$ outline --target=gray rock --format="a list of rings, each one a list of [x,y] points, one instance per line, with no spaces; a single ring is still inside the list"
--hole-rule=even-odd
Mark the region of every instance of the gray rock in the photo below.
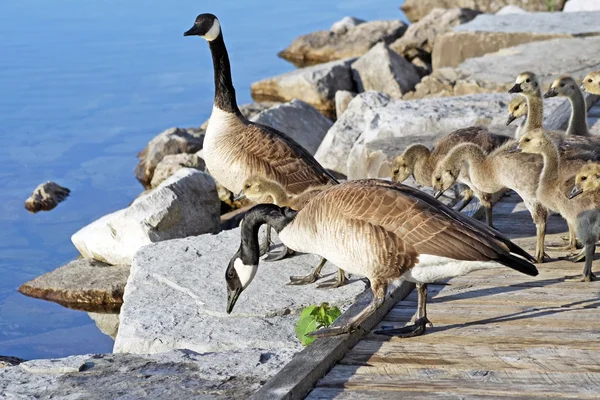
[[[312,154],[315,153],[327,131],[332,126],[333,122],[324,116],[315,108],[303,101],[299,100],[292,100],[291,102],[274,106],[254,116],[251,120],[258,123],[272,127],[284,133],[292,138]]]
[[[343,309],[350,305],[366,287],[365,281],[353,279],[354,283],[332,291],[322,291],[313,285],[301,286],[287,286],[290,275],[308,274],[318,261],[318,256],[304,254],[291,257],[276,263],[260,263],[257,275],[252,283],[242,294],[232,314],[226,314],[226,289],[224,277],[224,270],[240,245],[239,228],[214,235],[205,235],[159,243],[144,247],[136,254],[126,288],[124,305],[121,310],[119,331],[115,343],[114,352],[148,353],[163,352],[175,348],[185,348],[200,352],[224,350],[239,350],[251,348],[272,349],[299,349],[299,343],[295,337],[294,329],[299,313],[305,306],[327,302]],[[335,272],[334,265],[328,265],[327,272]]]
[[[19,364],[18,368],[22,369],[22,370],[31,374],[61,374],[79,372],[85,367],[85,359],[81,356],[71,356],[63,359],[42,359],[27,361]]]
[[[178,171],[154,190],[138,198],[128,207],[104,216],[78,231],[70,239],[84,257],[91,258],[114,265],[130,265],[136,251],[142,246],[159,241],[218,231],[219,227],[220,204],[214,180],[207,174],[196,170],[185,168]]]
[[[330,29],[330,31],[334,33],[339,35],[347,33],[350,29],[358,25],[367,22],[364,20],[349,16],[345,16],[340,20],[333,23]]]
[[[315,155],[315,157],[324,167],[347,175],[345,171],[346,167],[346,160],[351,149],[357,139],[369,123],[373,122],[378,118],[376,110],[383,108],[391,101],[391,97],[382,93],[376,92],[366,92],[355,97],[349,104],[342,117],[338,119],[327,133]]]
[[[356,96],[355,92],[345,90],[341,90],[336,92],[335,97],[336,115],[336,119],[339,119],[344,112],[347,108],[351,100]]]
[[[70,195],[70,190],[55,183],[50,181],[48,181],[36,187],[32,194],[25,202],[25,208],[31,213],[36,213],[40,211],[48,211],[53,209],[61,202],[65,200]]]
[[[378,42],[390,43],[403,35],[407,28],[406,24],[399,20],[380,20],[361,23],[354,25],[340,21],[339,25],[334,24],[331,31],[319,31],[298,37],[289,47],[279,53],[279,56],[299,66],[304,66],[352,57],[357,57],[364,54]]]
[[[81,371],[61,374],[51,373],[30,373],[19,367],[10,367],[0,370],[0,394],[9,399],[29,399],[94,400],[117,399],[121,400],[154,399],[189,399],[193,398],[214,399],[247,398],[267,380],[280,370],[292,357],[294,351],[264,351],[252,349],[247,351],[198,354],[190,351],[180,350],[154,355],[119,354],[89,355],[69,357],[69,363],[81,363],[85,366]],[[47,360],[35,360],[35,364]]]
[[[415,22],[421,19],[430,13],[433,8],[467,8],[477,10],[486,13],[494,13],[498,11],[506,5],[517,5],[529,11],[549,11],[548,0],[486,0],[482,1],[478,0],[406,0],[401,7],[402,10],[411,22]],[[553,0],[553,11],[557,11],[561,10],[566,0]]]
[[[353,77],[357,85],[358,92],[362,92],[372,90],[385,93],[395,98],[401,98],[404,93],[411,91],[420,80],[420,77],[413,65],[403,57],[394,52],[385,43],[379,43],[370,50],[351,65]]]
[[[194,153],[198,151],[202,148],[205,131],[204,129],[186,128],[170,128],[158,135],[149,142],[145,149],[138,153],[137,157],[140,160],[134,171],[136,177],[141,184],[147,189],[151,187],[150,185],[155,169],[158,164],[166,155],[184,153]]]
[[[596,0],[568,0],[564,7],[563,12],[572,12],[593,11],[600,11],[600,3]]]
[[[151,188],[155,188],[158,186],[177,171],[183,168],[190,168],[203,171],[206,167],[203,159],[194,154],[181,153],[179,154],[166,155],[158,164],[155,169],[151,182]]]
[[[410,25],[404,35],[390,45],[390,48],[396,52],[411,60],[416,57],[429,60],[437,37],[442,34],[450,31],[452,27],[468,22],[477,16],[480,12],[475,10],[462,8],[442,9],[444,8],[434,8],[427,16],[415,23]]]
[[[118,308],[122,302],[124,289],[129,273],[129,265],[112,266],[98,261],[87,259],[76,259],[57,269],[25,283],[18,288],[19,292],[28,296],[56,302],[63,305],[73,308],[88,310],[100,310]]]
[[[278,104],[278,102],[253,102],[242,105],[238,107],[241,113],[248,119],[250,119],[261,112],[270,108]],[[207,130],[209,120],[207,120],[201,125],[200,129]]]
[[[117,336],[119,325],[119,313],[104,313],[88,312],[88,316],[94,321],[97,327],[101,332],[110,337],[114,340]]]
[[[355,85],[350,72],[350,65],[356,58],[350,58],[296,70],[277,76],[256,82],[251,85],[252,98],[258,101],[272,101],[287,102],[295,99],[299,99],[311,105],[326,115],[332,115],[335,111],[334,95],[339,90],[354,90]]]
[[[7,367],[10,367],[15,366],[25,361],[26,360],[17,357],[7,356],[0,356],[0,369]]]
[[[352,101],[344,114],[330,129],[317,153],[316,158],[323,166],[347,174],[347,161],[352,147],[376,140],[397,137],[425,137],[450,132],[456,129],[476,125],[500,125],[506,123],[507,105],[510,100],[510,95],[497,93],[448,98],[405,101],[398,100],[385,102],[374,93],[365,93],[358,96]]]
[[[516,5],[506,5],[494,14],[498,15],[519,14],[527,13],[527,11],[520,7]]]
[[[439,36],[434,46],[432,56],[433,70],[444,67],[456,67],[467,59],[493,53],[502,49],[530,42],[534,42],[556,38],[570,38],[574,37],[600,35],[600,26],[597,22],[600,18],[600,12],[586,12],[584,13],[534,13],[499,15],[482,14],[476,17],[473,21],[454,27],[452,31]]]

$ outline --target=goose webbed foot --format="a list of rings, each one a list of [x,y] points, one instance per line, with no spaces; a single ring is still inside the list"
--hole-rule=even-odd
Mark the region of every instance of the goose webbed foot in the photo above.
[[[587,282],[598,281],[598,279],[596,275],[590,272],[589,276],[584,274],[579,280],[579,282]]]
[[[547,248],[553,251],[573,251],[581,249],[581,246],[579,242],[575,245],[570,244],[564,245],[560,245],[555,243],[547,244],[546,247]]]
[[[580,262],[585,260],[586,258],[586,250],[584,249],[580,251],[581,252],[570,254],[568,255],[563,257],[559,257],[560,260],[565,260],[573,262]]]
[[[285,258],[290,255],[294,255],[294,251],[285,246],[284,245],[282,250],[278,252],[272,252],[268,254],[268,256],[262,261],[268,262],[272,262],[281,260]]]
[[[313,283],[317,281],[320,277],[320,273],[322,269],[326,262],[326,258],[321,258],[320,262],[314,270],[309,274],[305,276],[291,276],[288,285],[304,285]]]
[[[425,316],[416,320],[414,324],[410,325],[400,328],[396,328],[379,330],[374,332],[375,334],[405,338],[415,337],[421,335],[425,332],[427,324],[428,325],[432,326],[431,322]]]
[[[339,269],[338,268],[338,273],[336,278],[328,280],[325,281],[317,285],[317,288],[322,289],[331,289],[340,287],[345,285],[349,282],[348,281],[343,270]]]

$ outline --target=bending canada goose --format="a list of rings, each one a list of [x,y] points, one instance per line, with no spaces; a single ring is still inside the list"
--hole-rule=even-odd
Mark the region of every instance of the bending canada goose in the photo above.
[[[587,123],[587,106],[583,94],[575,80],[569,76],[563,75],[554,81],[548,91],[544,94],[544,98],[559,96],[567,97],[571,103],[572,109],[568,128],[566,133],[570,136],[590,136],[590,135]]]
[[[486,155],[483,149],[475,144],[465,143],[455,147],[438,165],[433,175],[432,184],[435,190],[442,193],[450,188],[455,182],[462,170],[468,173],[472,187],[484,192],[493,193],[508,188],[514,190],[523,200],[536,226],[536,246],[535,257],[538,263],[543,262],[544,254],[544,241],[546,228],[547,210],[536,198],[536,192],[541,171],[543,166],[541,158],[537,155],[517,153],[512,151],[516,144],[514,140]],[[463,168],[464,164],[468,168]]]
[[[203,147],[204,160],[209,171],[218,182],[233,193],[238,193],[242,188],[243,181],[253,175],[260,174],[278,182],[290,193],[297,194],[311,186],[337,183],[336,179],[330,174],[301,146],[285,134],[275,129],[249,121],[242,115],[237,105],[231,74],[229,58],[225,45],[219,20],[213,14],[201,14],[196,19],[192,28],[185,32],[184,36],[199,36],[207,40],[213,58],[215,93],[213,108],[205,136]]]
[[[266,178],[260,175],[254,175],[244,182],[242,190],[236,199],[247,198],[257,203],[271,203],[281,207],[288,207],[294,210],[299,211],[311,200],[318,194],[332,186],[327,185],[312,187],[297,195],[288,195],[280,184],[275,181]],[[297,285],[313,283],[319,279],[321,271],[327,260],[322,258],[316,269],[307,276],[292,276],[288,284],[293,285]],[[328,281],[317,286],[320,288],[326,288],[337,287],[346,283],[345,275],[343,270],[338,269],[338,279],[334,282]],[[286,254],[287,252],[281,254]]]
[[[392,164],[392,180],[401,183],[412,175],[417,183],[424,186],[430,186],[433,172],[441,160],[458,144],[468,142],[478,144],[488,152],[500,146],[511,138],[491,133],[484,127],[475,126],[456,130],[438,140],[431,151],[425,146],[421,144],[415,144],[410,146],[400,155],[395,158]],[[475,193],[486,210],[486,217],[488,224],[492,226],[491,201],[491,194],[480,192]],[[473,195],[473,190],[463,191],[463,200],[455,207],[459,211],[469,203]],[[462,174],[459,182],[470,186],[466,174]]]
[[[588,74],[584,79],[582,83],[583,89],[587,92],[596,95],[600,95],[600,71],[595,71]]]
[[[228,292],[227,313],[231,312],[240,294],[254,278],[259,263],[258,230],[262,224],[269,224],[277,230],[282,241],[296,251],[319,254],[349,272],[367,276],[371,284],[373,299],[372,305],[343,326],[316,331],[312,336],[328,336],[346,333],[357,328],[368,315],[382,304],[389,283],[399,278],[414,282],[419,286],[418,318],[413,326],[386,332],[407,337],[423,333],[428,322],[426,312],[426,284],[440,280],[461,275],[480,269],[496,267],[498,263],[532,276],[537,275],[537,269],[527,260],[534,260],[529,254],[498,232],[447,207],[427,194],[406,186],[377,180],[359,180],[345,182],[320,193],[299,212],[273,205],[257,205],[246,214],[243,226],[240,248],[230,261],[226,273]]]
[[[598,280],[592,271],[592,264],[595,252],[595,246],[600,234],[600,164],[596,163],[586,163],[578,172],[575,179],[575,184],[569,196],[569,204],[572,205],[573,213],[577,215],[575,228],[577,235],[582,241],[585,247],[585,263],[582,280],[587,282]]]
[[[527,99],[523,96],[517,94],[510,102],[508,106],[509,111],[509,115],[506,124],[507,126],[511,124],[514,120],[527,116]],[[526,117],[517,128],[515,132],[515,138],[517,139],[521,137],[524,132],[524,129],[527,121]]]

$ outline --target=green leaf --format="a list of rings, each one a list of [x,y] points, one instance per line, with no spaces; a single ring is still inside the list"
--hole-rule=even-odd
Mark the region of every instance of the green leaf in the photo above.
[[[342,314],[338,307],[329,307],[328,303],[324,303],[319,306],[315,305],[304,308],[297,323],[295,331],[296,331],[296,335],[300,342],[305,346],[311,343],[315,338],[305,336],[309,333],[322,328],[330,326],[333,322],[336,319]]]

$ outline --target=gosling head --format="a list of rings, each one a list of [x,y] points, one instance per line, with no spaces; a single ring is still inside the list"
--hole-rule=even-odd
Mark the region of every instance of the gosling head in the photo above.
[[[600,189],[600,163],[594,162],[588,162],[580,169],[575,178],[575,184],[569,196],[570,200],[587,191],[590,191]]]
[[[409,163],[404,154],[398,156],[393,160],[391,168],[392,170],[392,180],[395,182],[401,183],[413,174],[413,167]]]
[[[555,80],[552,84],[548,91],[544,94],[544,98],[549,98],[557,96],[571,97],[575,95],[577,91],[580,91],[579,86],[574,79],[567,75],[563,75]]]
[[[520,93],[529,94],[539,92],[540,88],[539,80],[536,75],[532,72],[527,71],[518,75],[514,85],[509,91],[509,93]]]
[[[192,36],[194,35],[199,36],[210,42],[214,40],[221,34],[221,30],[220,23],[216,16],[212,14],[207,13],[205,14],[200,14],[196,19],[193,26],[188,31],[184,32],[184,36]]]
[[[518,150],[524,153],[541,154],[544,147],[548,145],[549,141],[544,134],[543,130],[538,129],[536,130],[528,131],[519,139]]]
[[[434,190],[434,196],[436,199],[438,198],[451,187],[452,187],[458,178],[460,171],[458,168],[443,166],[444,165],[437,167],[432,176],[432,186]]]
[[[275,187],[280,185],[276,182],[271,180],[261,175],[253,175],[245,180],[242,186],[242,190],[234,199],[234,201],[240,200],[246,198],[256,203],[272,202],[268,199]]]
[[[507,126],[511,124],[515,120],[524,116],[527,114],[527,101],[525,97],[520,95],[513,98],[508,105],[509,113],[508,119],[506,123]]]
[[[586,92],[597,95],[600,95],[600,71],[595,71],[588,74],[584,79],[582,83],[583,88]]]

